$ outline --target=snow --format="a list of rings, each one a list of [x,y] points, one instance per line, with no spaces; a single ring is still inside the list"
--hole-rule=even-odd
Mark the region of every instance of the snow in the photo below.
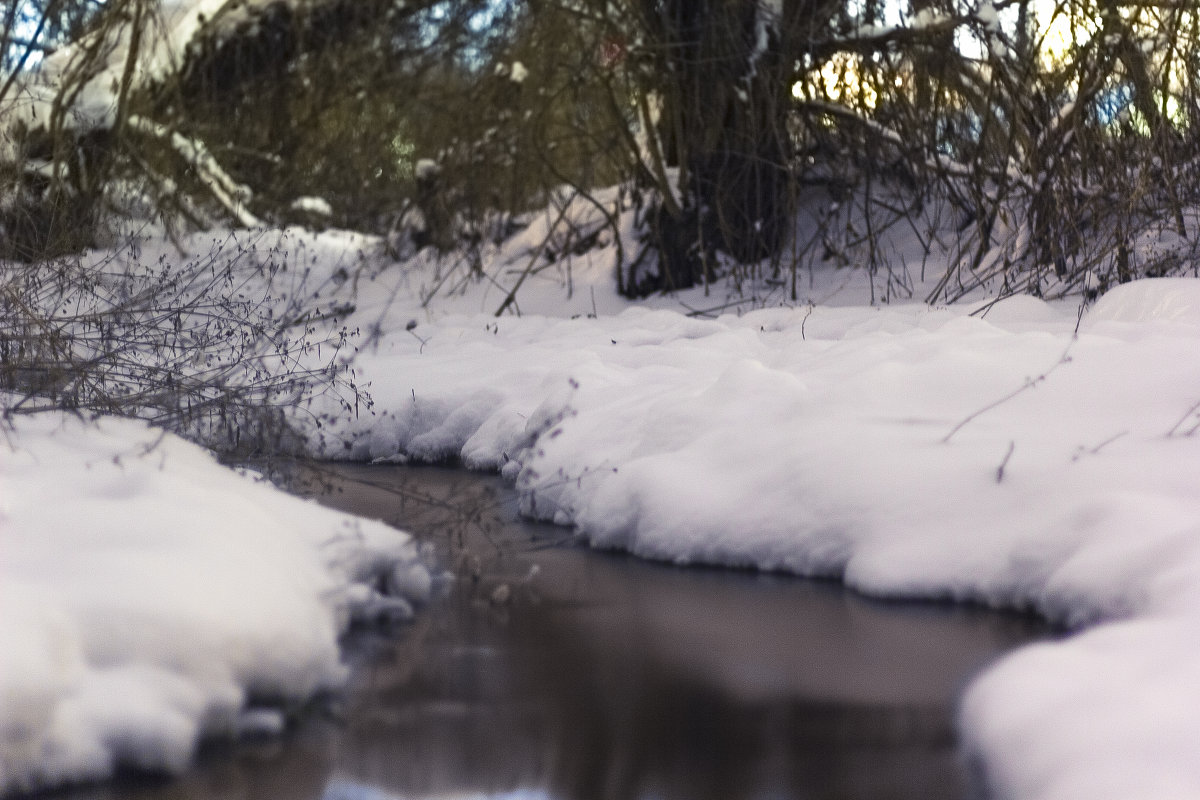
[[[976,19],[989,31],[997,32],[1000,31],[1000,17],[998,12],[994,5],[988,0],[984,0],[979,6],[975,14]]]
[[[591,544],[683,564],[716,564],[839,578],[857,591],[889,598],[939,598],[1032,609],[1072,629],[1072,636],[1019,650],[969,685],[958,712],[963,748],[991,797],[1039,800],[1200,797],[1200,483],[1200,279],[1152,279],[1116,287],[1086,309],[1019,296],[996,302],[981,295],[946,309],[915,303],[949,255],[904,251],[905,242],[886,242],[903,267],[886,273],[818,266],[802,272],[794,298],[779,281],[759,281],[742,294],[698,289],[632,306],[614,294],[613,272],[638,245],[624,200],[613,191],[563,197],[504,243],[482,245],[488,280],[473,279],[453,260],[422,252],[400,265],[355,257],[363,238],[339,232],[267,231],[259,251],[314,272],[322,303],[341,292],[358,310],[335,323],[367,332],[355,367],[375,410],[310,443],[315,456],[389,461],[459,459],[470,468],[500,470],[520,487],[526,513],[575,528]],[[296,500],[217,464],[205,451],[136,422],[40,414],[10,422],[0,453],[0,795],[107,777],[120,765],[178,773],[205,736],[275,735],[296,707],[345,679],[336,639],[354,619],[407,617],[433,581],[406,534]],[[129,42],[119,29],[86,66],[77,47],[51,54],[7,114],[42,124],[63,81],[86,74],[64,123],[81,129],[112,124]],[[267,0],[253,0],[213,20],[225,0],[162,2],[133,76],[138,84],[166,75],[205,20],[228,32]],[[183,153],[246,226],[259,223],[243,209],[248,196],[197,143],[130,119]],[[904,24],[913,30],[947,24],[940,12],[924,8]],[[777,2],[763,5],[755,47],[764,49]],[[179,254],[147,240],[140,249],[146,263]],[[990,31],[998,24],[996,7],[984,1],[975,18]],[[496,73],[520,84],[529,72],[515,61]],[[325,215],[320,198],[301,198],[296,208]],[[573,246],[593,233],[599,244],[576,257]],[[896,27],[872,24],[856,35],[884,36]],[[1140,241],[1148,260],[1169,241]],[[433,178],[438,164],[422,159],[416,176]],[[649,98],[647,130],[659,109]],[[211,234],[187,241],[202,250]]]
[[[909,27],[914,30],[923,30],[947,23],[953,19],[931,8],[923,8],[913,16],[909,22]]]
[[[417,180],[428,180],[434,178],[440,173],[441,169],[437,162],[431,159],[421,159],[416,162],[414,169],[414,173]]]
[[[521,61],[514,61],[510,64],[502,63],[497,63],[493,70],[493,74],[498,77],[502,78],[506,77],[514,83],[521,84],[526,80],[529,74],[528,68]]]
[[[127,65],[130,42],[130,24],[111,25],[49,55],[40,63],[37,75],[17,92],[17,99],[5,112],[11,121],[23,121],[31,127],[47,123],[56,112],[59,92],[66,85],[74,90],[63,124],[81,131],[111,126],[115,120],[119,89]],[[163,78],[179,67],[186,46],[209,20],[226,4],[227,0],[161,0],[143,8],[150,20],[140,44],[131,78],[135,86]],[[241,6],[262,6],[271,0],[246,0]],[[225,23],[231,23],[235,14],[225,14]]]
[[[592,545],[680,563],[741,566],[839,578],[861,593],[894,598],[932,597],[1035,610],[1073,631],[1062,640],[1019,650],[968,686],[959,714],[962,745],[992,797],[1042,800],[1200,797],[1198,689],[1200,663],[1200,279],[1145,279],[1114,288],[1081,311],[1074,302],[976,295],[946,309],[912,301],[940,279],[948,257],[885,230],[881,247],[898,259],[884,272],[813,264],[788,280],[748,278],[739,293],[722,283],[632,304],[615,295],[613,271],[637,245],[625,202],[617,191],[562,195],[504,242],[480,244],[484,277],[472,277],[466,261],[422,251],[396,265],[362,235],[268,230],[240,248],[291,273],[308,270],[322,306],[353,300],[356,312],[329,324],[362,330],[355,371],[374,399],[374,409],[309,442],[314,455],[367,461],[460,460],[470,468],[498,470],[518,484],[527,513],[575,528]],[[4,786],[104,774],[114,759],[177,770],[201,732],[272,729],[279,718],[245,715],[247,697],[302,697],[339,679],[334,637],[350,611],[403,614],[430,582],[399,534],[322,513],[222,471],[200,452],[169,437],[155,447],[139,446],[157,435],[135,423],[106,421],[97,428],[56,420],[19,420],[0,491],[5,553],[0,639],[21,643],[1,655]],[[392,544],[342,537],[334,554],[327,534],[349,524]],[[147,239],[138,250],[153,264],[172,246]],[[1139,239],[1134,258],[1153,257],[1156,243]],[[209,247],[210,235],[185,240],[190,249]],[[396,597],[374,596],[375,585],[390,586]]]
[[[292,210],[303,212],[323,217],[328,217],[333,215],[333,209],[329,202],[323,198],[318,197],[302,196],[293,201],[291,205]]]
[[[1200,742],[1195,676],[1200,670],[1200,439],[1191,434],[1200,426],[1200,280],[1148,279],[1116,288],[1085,311],[1024,296],[939,309],[917,304],[774,307],[706,319],[690,318],[679,309],[635,307],[589,319],[586,264],[575,265],[572,318],[550,316],[534,294],[521,302],[521,317],[460,313],[492,291],[478,284],[444,304],[459,313],[397,308],[397,318],[423,318],[409,336],[385,337],[356,362],[376,401],[376,418],[345,427],[356,459],[460,459],[471,468],[500,469],[522,488],[527,513],[573,527],[595,545],[684,564],[734,565],[840,578],[860,592],[894,598],[934,597],[1034,610],[1078,632],[1064,641],[1021,650],[969,687],[961,708],[962,745],[997,798],[1200,797],[1200,780],[1192,756]],[[590,303],[609,310],[613,300],[595,283]],[[696,308],[706,302],[697,290],[673,301]],[[813,295],[827,295],[832,276],[815,278]]]
[[[206,451],[137,422],[104,418],[93,425],[65,415],[43,414],[15,419],[0,456],[0,702],[0,795],[108,777],[119,765],[175,774],[185,768],[202,737],[278,733],[288,711],[344,680],[337,639],[352,620],[393,614],[428,595],[428,580],[410,537],[381,524],[349,517],[291,497],[217,464]],[[389,583],[399,594],[385,597],[373,587]]]

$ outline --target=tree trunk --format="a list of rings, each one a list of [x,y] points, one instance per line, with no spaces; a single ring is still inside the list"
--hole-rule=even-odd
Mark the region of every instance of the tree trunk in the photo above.
[[[783,17],[755,0],[644,0],[647,24],[664,54],[659,92],[663,103],[658,132],[668,166],[679,168],[679,209],[659,208],[650,218],[653,243],[659,253],[659,285],[640,288],[676,289],[694,285],[704,276],[711,255],[718,250],[745,264],[773,256],[787,243],[792,217],[789,159],[791,152],[787,127],[792,53],[802,50],[795,40],[821,27],[813,0],[796,0],[783,9]]]

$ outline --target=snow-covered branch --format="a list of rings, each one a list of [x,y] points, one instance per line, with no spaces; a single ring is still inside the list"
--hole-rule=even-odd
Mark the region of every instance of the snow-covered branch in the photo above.
[[[156,122],[134,115],[127,121],[130,128],[166,143],[194,169],[198,178],[221,205],[244,227],[257,227],[262,223],[245,207],[254,194],[249,187],[234,180],[219,164],[203,142],[187,137]]]

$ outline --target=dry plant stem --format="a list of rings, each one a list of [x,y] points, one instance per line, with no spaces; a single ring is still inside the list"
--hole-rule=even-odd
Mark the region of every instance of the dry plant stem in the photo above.
[[[686,303],[680,301],[680,305],[688,311],[686,316],[694,318],[717,318],[718,314],[731,308],[739,308],[747,304],[755,302],[753,298],[740,298],[714,307],[699,309],[694,308]]]
[[[1015,441],[1010,441],[1006,453],[996,471],[996,482],[1001,483],[1004,477],[1006,467],[1015,449]]]
[[[638,96],[638,108],[650,153],[654,176],[657,181],[664,204],[669,214],[674,218],[682,217],[682,207],[676,195],[667,173],[660,140],[652,120],[653,118],[646,93],[641,91]]]
[[[341,360],[350,331],[317,331],[313,320],[338,316],[338,309],[302,308],[294,301],[281,311],[273,302],[275,266],[267,252],[267,263],[246,263],[242,246],[224,265],[223,247],[187,265],[134,266],[130,271],[111,271],[111,265],[52,263],[0,271],[0,297],[4,298],[0,343],[6,355],[0,376],[8,393],[4,416],[50,409],[141,417],[220,449],[257,448],[297,434],[293,421],[307,414],[319,431],[322,420],[304,405],[322,394],[336,399],[342,413],[353,413],[370,400],[356,387],[353,372]],[[250,290],[253,281],[265,281],[265,294]],[[291,297],[310,294],[286,287]],[[294,332],[303,316],[304,332]]]
[[[1109,437],[1093,447],[1089,447],[1080,446],[1077,451],[1072,457],[1072,462],[1077,461],[1082,457],[1086,455],[1098,455],[1101,450],[1108,445],[1129,434],[1128,429],[1117,433]]]
[[[1021,386],[1004,396],[972,413],[963,419],[952,428],[940,442],[946,445],[962,429],[967,425],[984,414],[1006,403],[1022,393],[1031,389],[1042,383],[1055,371],[1063,365],[1071,362],[1070,351],[1076,341],[1074,337],[1054,365],[1041,374],[1034,378],[1026,380]]]
[[[551,239],[555,230],[564,217],[570,205],[569,201],[564,203],[553,223],[549,228],[547,234],[532,255],[527,265],[514,285],[500,306],[494,314],[495,317],[500,317],[515,302],[517,293],[526,278],[534,271],[534,267],[543,254]]]
[[[1165,435],[1168,438],[1176,436],[1183,425],[1195,416],[1200,409],[1200,401],[1196,401]],[[1182,434],[1184,437],[1191,436],[1198,428],[1194,426]]]

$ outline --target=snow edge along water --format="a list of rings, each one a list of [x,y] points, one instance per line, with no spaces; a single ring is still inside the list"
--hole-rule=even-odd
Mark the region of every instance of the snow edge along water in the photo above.
[[[0,459],[0,705],[0,796],[110,778],[119,767],[174,774],[187,768],[202,738],[279,733],[291,712],[319,693],[337,688],[346,677],[337,640],[352,622],[407,618],[430,591],[430,575],[412,538],[383,524],[334,512],[221,466],[207,451],[136,421],[105,417],[90,423],[57,412],[13,419]]]
[[[470,468],[499,469],[524,492],[526,513],[575,527],[594,545],[680,563],[724,564],[840,578],[857,591],[894,598],[940,598],[1035,610],[1080,632],[1064,641],[1021,650],[969,686],[960,712],[963,743],[991,796],[1036,799],[1200,797],[1200,778],[1187,755],[1200,745],[1200,694],[1190,678],[1200,667],[1200,532],[1200,440],[1192,435],[1200,389],[1200,281],[1156,278],[1118,287],[1083,315],[1027,296],[957,310],[922,306],[768,309],[707,321],[668,310],[636,308],[598,319],[443,317],[421,325],[419,341],[392,340],[358,361],[380,415],[345,427],[351,460],[460,458]]]

